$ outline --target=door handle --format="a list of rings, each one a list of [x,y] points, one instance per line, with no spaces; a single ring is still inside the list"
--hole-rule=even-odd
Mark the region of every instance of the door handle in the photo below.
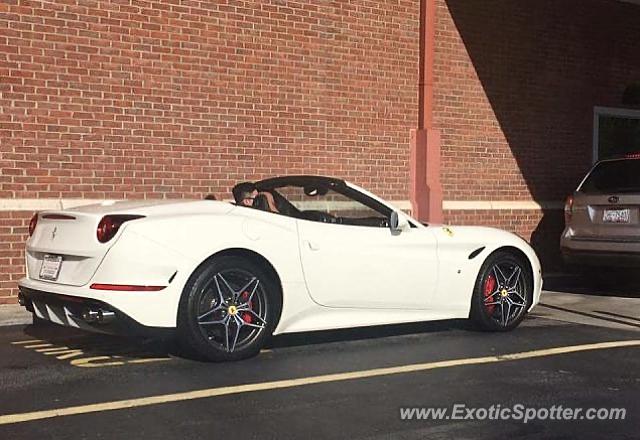
[[[307,240],[307,246],[308,246],[310,250],[315,251],[319,250],[319,245],[318,247],[317,243]]]

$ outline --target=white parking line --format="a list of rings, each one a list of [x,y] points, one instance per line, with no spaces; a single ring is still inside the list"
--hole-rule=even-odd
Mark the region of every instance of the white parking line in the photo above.
[[[38,339],[35,339],[31,340],[27,340],[11,342],[12,345],[21,345],[34,343],[41,342],[45,342],[42,340]]]
[[[0,425],[19,423],[50,418],[117,410],[214,397],[235,394],[296,387],[315,384],[328,383],[416,372],[467,365],[475,365],[511,361],[587,351],[636,346],[640,346],[640,340],[626,340],[549,348],[524,352],[490,356],[458,359],[398,366],[315,376],[284,380],[222,387],[124,400],[16,414],[0,415]]]

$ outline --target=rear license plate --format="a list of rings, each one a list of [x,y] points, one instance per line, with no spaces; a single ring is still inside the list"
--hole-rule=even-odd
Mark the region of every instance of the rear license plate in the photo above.
[[[56,281],[58,277],[60,270],[62,262],[62,256],[58,255],[45,254],[43,260],[39,276],[38,278],[52,281]]]
[[[603,216],[603,223],[630,223],[630,209],[605,209]]]

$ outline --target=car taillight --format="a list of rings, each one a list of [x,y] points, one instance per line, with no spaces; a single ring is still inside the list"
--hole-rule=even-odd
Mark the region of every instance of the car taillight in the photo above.
[[[565,221],[565,225],[568,225],[571,220],[573,213],[574,196],[570,195],[566,200],[565,207],[564,206]]]
[[[29,225],[28,232],[30,237],[32,236],[36,228],[38,219],[38,213],[35,213],[31,219]]]
[[[103,217],[99,223],[97,229],[97,238],[101,243],[105,243],[112,239],[116,234],[122,224],[128,221],[137,219],[145,217],[141,215],[108,215]]]

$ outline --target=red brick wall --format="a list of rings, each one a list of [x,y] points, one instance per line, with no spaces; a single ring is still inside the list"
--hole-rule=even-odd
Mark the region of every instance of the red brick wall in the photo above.
[[[417,124],[418,0],[311,2],[275,0],[261,2],[157,0],[118,1],[72,0],[41,1],[4,0],[0,5],[0,199],[31,198],[99,198],[198,197],[211,192],[226,198],[233,182],[281,173],[318,173],[348,178],[390,199],[408,199],[409,130]],[[442,134],[442,176],[445,200],[515,200],[556,201],[564,198],[590,164],[593,105],[618,107],[625,86],[640,77],[640,6],[612,0],[541,0],[534,5],[513,0],[437,0],[434,121]],[[561,211],[445,211],[445,219],[450,223],[487,224],[517,231],[546,252],[555,249],[561,224]],[[0,212],[0,303],[15,293],[15,280],[23,274],[21,249],[30,212]]]
[[[408,199],[409,132],[417,122],[417,88],[419,2],[408,0],[317,2],[275,0],[258,2],[228,1],[137,0],[133,1],[58,0],[50,1],[2,0],[0,10],[0,198],[101,198],[198,197],[211,192],[229,198],[229,189],[235,181],[285,173],[327,174],[347,178],[392,199]],[[11,286],[22,271],[21,256],[8,240],[20,239],[14,229],[22,227],[26,214],[4,214],[0,248],[0,299],[15,293]]]
[[[623,107],[622,98],[625,88],[640,79],[640,6],[615,0],[544,0],[529,2],[510,0],[486,0],[478,3],[465,0],[438,0],[435,49],[434,124],[441,130],[442,148],[442,182],[445,200],[509,200],[545,202],[561,202],[573,190],[591,165],[594,106]],[[514,231],[531,240],[549,269],[558,268],[559,239],[563,224],[561,211],[527,211],[445,211],[445,221],[452,223],[493,225]]]
[[[436,37],[434,122],[442,133],[442,181],[445,200],[515,200],[562,201],[575,187],[592,162],[593,106],[623,107],[622,96],[626,87],[640,79],[640,6],[615,0],[541,0],[534,3],[511,0],[489,0],[478,2],[463,0],[438,0]]]
[[[16,284],[19,279],[24,276],[24,243],[27,237],[28,224],[32,214],[27,212],[0,212],[0,304],[15,302],[16,288]]]

